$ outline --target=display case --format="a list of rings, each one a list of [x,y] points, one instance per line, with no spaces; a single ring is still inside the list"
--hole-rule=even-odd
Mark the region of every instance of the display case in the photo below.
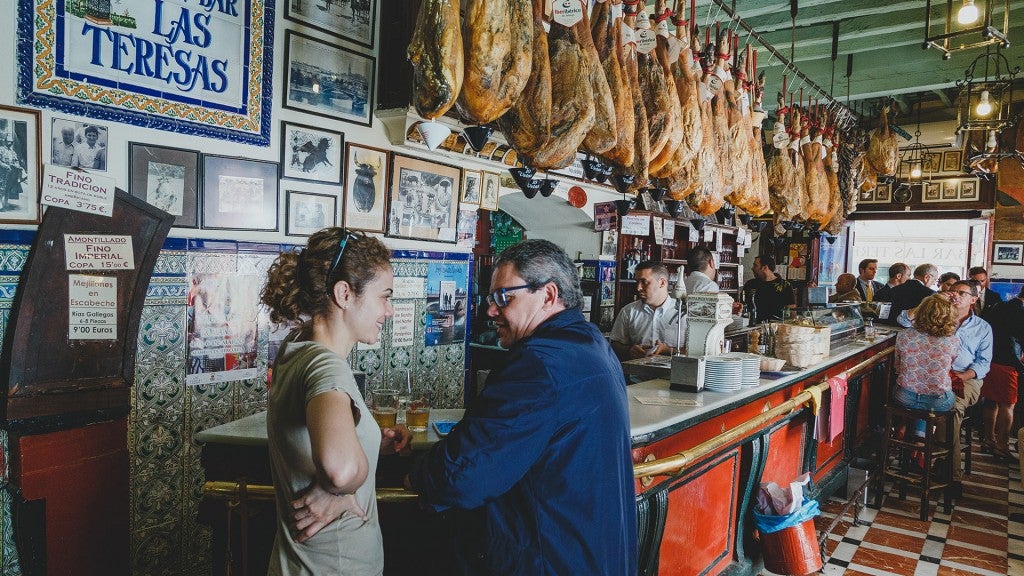
[[[833,341],[853,335],[864,327],[864,316],[862,312],[860,303],[837,303],[821,306],[795,309],[794,317],[786,323],[818,327],[828,327],[831,333],[829,338]]]

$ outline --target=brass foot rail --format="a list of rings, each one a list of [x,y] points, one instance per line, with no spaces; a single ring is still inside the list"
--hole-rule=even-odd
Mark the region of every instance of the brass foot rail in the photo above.
[[[247,484],[241,482],[221,481],[206,481],[203,487],[203,496],[213,499],[235,501],[245,498],[252,501],[273,501],[275,497],[273,485]],[[399,487],[377,487],[376,492],[378,502],[395,502],[415,500],[419,495]]]

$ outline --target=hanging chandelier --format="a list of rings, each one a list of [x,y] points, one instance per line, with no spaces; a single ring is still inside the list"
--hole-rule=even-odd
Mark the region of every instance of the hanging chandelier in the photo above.
[[[931,168],[937,160],[936,155],[930,152],[928,148],[920,142],[921,110],[921,99],[917,103],[917,126],[913,143],[901,150],[898,180],[903,183],[920,183],[926,174],[934,172]]]
[[[932,35],[933,11],[933,0],[927,0],[926,8],[924,49],[935,48],[941,51],[943,59],[949,60],[955,51],[997,44],[1003,48],[1010,48],[1009,33],[1009,22],[1010,0],[1003,0],[1002,29],[993,26],[993,4],[997,4],[999,0],[946,0],[944,10],[936,20],[943,20],[945,24],[941,33]],[[942,9],[942,2],[935,2],[936,6]]]
[[[963,80],[959,80],[955,83],[960,90],[957,102],[958,120],[957,135],[967,131],[981,131],[998,133],[1015,124],[1016,118],[1013,114],[1014,95],[1014,79],[1020,71],[1020,67],[1011,68],[1007,59],[998,46],[994,50],[987,48],[984,54],[978,56],[967,69]]]

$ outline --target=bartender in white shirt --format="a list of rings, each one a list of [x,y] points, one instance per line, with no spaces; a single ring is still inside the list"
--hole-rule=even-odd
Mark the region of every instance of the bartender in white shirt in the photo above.
[[[707,292],[716,293],[720,292],[720,287],[715,280],[717,276],[717,271],[712,252],[705,247],[698,247],[688,251],[686,268],[691,271],[686,275],[684,282],[686,289],[686,294],[693,294],[699,292]],[[742,303],[733,302],[733,314],[739,314],[742,309]]]
[[[677,344],[685,348],[685,317],[680,316],[677,301],[668,294],[669,271],[661,262],[645,261],[637,265],[635,275],[638,299],[623,307],[614,321],[610,339],[612,347],[619,359],[623,361],[656,354],[669,355],[676,352],[677,334],[682,334],[683,340]]]

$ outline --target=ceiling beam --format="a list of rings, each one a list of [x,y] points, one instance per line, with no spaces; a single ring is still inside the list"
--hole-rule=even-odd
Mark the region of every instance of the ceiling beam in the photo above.
[[[945,107],[949,108],[953,108],[953,102],[947,93],[945,89],[935,89],[930,92],[936,95]]]

